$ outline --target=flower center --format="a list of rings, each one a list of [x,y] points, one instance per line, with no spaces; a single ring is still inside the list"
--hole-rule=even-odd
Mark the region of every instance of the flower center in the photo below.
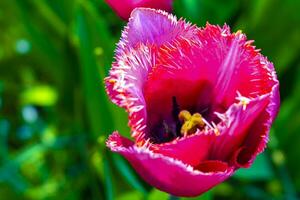
[[[159,122],[151,126],[150,133],[150,141],[153,143],[163,143],[171,141],[176,138],[189,136],[193,134],[200,130],[200,131],[205,130],[206,126],[213,127],[203,118],[203,113],[206,113],[207,109],[202,110],[202,112],[199,112],[191,110],[184,109],[180,110],[180,106],[177,102],[176,97],[172,97],[172,109],[170,115]]]
[[[181,122],[183,122],[182,126],[180,131],[181,135],[186,136],[194,133],[198,130],[197,129],[203,128],[205,125],[205,124],[203,120],[202,115],[198,113],[194,113],[192,116],[190,112],[186,110],[182,110],[179,114],[178,117]]]

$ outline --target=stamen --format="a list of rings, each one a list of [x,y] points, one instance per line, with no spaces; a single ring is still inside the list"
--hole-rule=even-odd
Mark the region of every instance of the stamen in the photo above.
[[[236,100],[241,101],[239,102],[242,106],[244,111],[245,110],[246,110],[247,105],[250,103],[250,99],[241,95],[237,90],[237,93],[238,97],[237,95]]]
[[[180,133],[185,136],[196,132],[197,128],[202,128],[206,125],[205,124],[203,120],[202,115],[198,113],[191,115],[189,111],[185,110],[182,110],[179,114],[178,116],[179,120],[183,121],[183,124],[181,128]]]
[[[206,126],[210,128],[211,129],[215,129],[211,126],[213,125],[210,125],[208,121],[203,118],[202,119]]]
[[[205,127],[206,131],[213,130],[216,136],[219,136],[220,135],[220,131],[217,126],[214,122],[211,122],[211,124],[206,120],[203,118],[202,119],[206,126]]]
[[[184,110],[180,112],[178,116],[179,120],[184,121],[188,121],[192,116],[189,111],[185,110]]]
[[[213,121],[212,124],[214,128],[215,129],[213,129],[216,136],[219,136],[220,135],[220,131],[217,126]]]

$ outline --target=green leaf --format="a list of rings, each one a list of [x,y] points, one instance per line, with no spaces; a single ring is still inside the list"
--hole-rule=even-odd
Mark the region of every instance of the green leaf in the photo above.
[[[123,194],[118,196],[116,199],[117,200],[139,200],[143,199],[143,197],[140,192],[136,191],[130,191],[132,192],[127,192]]]
[[[104,164],[103,168],[104,167],[105,178],[104,182],[105,180],[105,188],[106,194],[105,192],[106,200],[113,200],[114,198],[113,184],[112,181],[110,166],[108,161],[107,158],[104,158]]]
[[[4,163],[6,160],[8,156],[8,145],[9,147],[8,140],[8,136],[9,132],[10,124],[7,120],[3,119],[1,119],[0,122],[0,164]]]
[[[91,28],[88,24],[87,17],[85,12],[80,5],[77,10],[76,23],[77,27],[76,31],[79,41],[78,51],[80,59],[81,73],[81,77],[86,105],[88,115],[94,137],[96,138],[98,134],[107,134],[111,131],[114,126],[114,122],[110,111],[108,107],[108,103],[104,88],[103,80],[99,73],[98,68],[93,51],[93,47],[92,42],[90,36]]]
[[[197,197],[189,198],[180,198],[180,200],[209,200],[213,199],[213,196],[211,191],[208,191],[203,194]]]
[[[67,28],[63,21],[58,17],[58,16],[45,1],[39,1],[35,0],[30,2],[35,6],[35,9],[44,17],[46,22],[48,22],[48,24],[52,26],[53,30],[54,30],[59,33],[60,36],[64,36],[66,34]]]
[[[201,26],[205,25],[207,21],[213,24],[218,24],[223,25],[224,23],[228,23],[228,21],[232,15],[234,15],[236,11],[237,13],[239,2],[232,0],[225,0],[227,1],[219,0],[200,0],[202,1],[196,0],[179,0],[174,2],[174,6],[176,14],[180,17],[183,17]]]
[[[25,90],[21,93],[21,103],[24,104],[31,104],[39,106],[52,106],[56,104],[58,96],[56,91],[52,87],[45,85],[39,85],[32,87]]]
[[[20,192],[24,192],[28,187],[28,183],[24,177],[20,175],[19,170],[20,166],[26,161],[32,157],[35,156],[42,154],[45,152],[46,148],[44,145],[40,144],[36,144],[30,146],[26,148],[16,156],[10,160],[8,161],[0,167],[0,182],[5,181],[11,184],[17,190]]]
[[[142,184],[138,179],[134,173],[133,172],[130,166],[126,163],[122,157],[114,153],[113,152],[112,156],[114,163],[116,167],[125,178],[128,182],[130,184],[137,190],[142,194],[145,195],[148,193],[147,191]]]
[[[161,191],[154,188],[153,189],[149,194],[147,200],[159,200],[157,199],[162,200],[168,200],[169,198],[169,194],[166,193]]]
[[[109,68],[111,68],[113,57],[115,45],[114,45],[116,41],[112,38],[111,33],[109,29],[109,24],[107,24],[105,20],[99,13],[94,4],[90,3],[82,3],[81,5],[83,10],[86,14],[87,24],[90,28],[90,39],[94,43],[91,45],[93,53],[93,56],[96,60],[97,67],[100,78],[101,83],[102,84],[98,86],[101,87],[101,90],[105,96],[105,103],[110,112],[114,122],[115,122],[113,127],[110,128],[120,131],[123,135],[129,136],[129,128],[127,125],[128,121],[127,119],[127,115],[124,110],[118,107],[111,102],[108,98],[104,89],[103,79],[107,76]],[[96,52],[101,52],[100,55]]]
[[[37,53],[40,54],[43,59],[53,64],[51,69],[56,75],[60,75],[61,69],[57,66],[61,66],[59,65],[59,61],[63,60],[62,54],[60,52],[56,47],[53,42],[53,41],[50,40],[54,39],[48,35],[50,34],[48,33],[44,30],[45,31],[40,31],[40,26],[38,29],[37,24],[36,25],[33,21],[34,17],[32,17],[30,12],[28,12],[29,8],[28,2],[27,1],[19,0],[15,0],[17,6],[16,7],[19,12],[20,18],[22,21],[30,37],[31,37],[31,41],[33,41],[38,50]]]
[[[79,44],[78,48],[81,66],[81,73],[86,101],[87,111],[88,109],[89,121],[91,122],[94,134],[98,133],[99,134],[107,135],[116,129],[122,132],[130,132],[127,126],[127,120],[124,111],[117,108],[110,102],[106,94],[104,84],[104,79],[107,73],[104,67],[97,64],[96,57],[94,53],[95,47],[95,43],[91,40],[94,32],[100,33],[100,31],[105,32],[105,26],[99,22],[94,24],[89,23],[91,20],[94,21],[91,12],[94,10],[86,9],[86,7],[90,8],[85,4],[80,4],[77,10],[76,29],[76,34],[79,40]],[[107,56],[103,63],[105,66],[110,65],[107,61]],[[105,37],[100,40],[105,40]]]

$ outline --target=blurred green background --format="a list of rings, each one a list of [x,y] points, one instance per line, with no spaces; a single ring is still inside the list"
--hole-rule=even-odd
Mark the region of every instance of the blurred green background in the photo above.
[[[0,200],[28,199],[32,200],[49,199],[91,199],[124,200],[155,199],[164,200],[168,199],[168,195],[152,188],[141,180],[123,158],[108,151],[105,146],[106,137],[115,129],[129,137],[126,114],[109,101],[103,88],[103,79],[107,74],[113,59],[113,52],[125,22],[121,21],[102,0],[0,0]],[[239,170],[235,176],[200,197],[194,199],[204,200],[221,199],[298,199],[300,191],[300,172],[299,168],[300,156],[300,31],[300,0],[295,0],[175,0],[174,13],[179,17],[184,17],[202,27],[208,21],[213,24],[229,24],[234,31],[241,29],[249,38],[255,40],[255,44],[275,65],[280,80],[282,106],[278,117],[271,131],[269,147],[263,154],[259,156],[251,168]]]

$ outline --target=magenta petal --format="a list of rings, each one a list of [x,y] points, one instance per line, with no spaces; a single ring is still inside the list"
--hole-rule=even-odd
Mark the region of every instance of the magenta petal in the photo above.
[[[239,42],[240,44],[240,39],[238,38],[234,38],[231,42],[230,46],[228,47],[228,51],[225,56],[220,67],[219,68],[217,74],[217,80],[215,86],[216,96],[216,100],[215,98],[216,103],[221,104],[225,98],[231,97],[235,95],[236,91],[231,89],[236,82],[237,80],[236,75],[239,68],[240,62],[241,48]]]
[[[275,84],[273,85],[272,90],[270,93],[270,102],[268,106],[267,111],[270,115],[271,117],[269,121],[269,125],[270,127],[272,123],[276,117],[279,111],[280,103],[279,83],[279,81],[277,80],[277,76],[273,65],[272,63],[268,62],[266,58],[263,58],[263,62],[266,63],[266,67],[269,71]]]
[[[133,146],[134,144],[134,142],[122,136],[116,131],[112,133],[109,137],[107,141],[107,146],[111,148],[113,150],[115,149],[113,148],[125,147],[123,148],[128,148]]]
[[[206,160],[208,161],[204,161],[198,164],[198,167],[197,165],[196,169],[201,171],[204,172],[223,172],[227,170],[228,168],[228,164],[224,162],[216,160]]]
[[[246,37],[239,32],[231,34],[227,25],[221,27],[208,24],[205,28],[197,31],[196,36],[192,39],[180,38],[160,47],[156,61],[156,65],[149,75],[144,88],[144,94],[147,104],[148,120],[153,122],[153,119],[159,120],[166,117],[161,115],[169,112],[172,96],[176,96],[179,103],[183,109],[195,109],[200,110],[208,108],[212,112],[214,111],[223,112],[235,101],[236,91],[241,92],[244,96],[254,98],[258,96],[270,93],[272,87],[276,82],[276,77],[273,76],[274,70],[269,67],[271,64],[251,45],[251,41],[246,41]],[[165,92],[161,93],[162,89]]]
[[[261,57],[258,63],[263,64],[262,68],[265,72],[255,74],[255,76],[264,75],[265,73],[266,78],[261,78],[262,84],[261,86],[257,85],[256,88],[268,94],[266,94],[251,100],[250,104],[246,106],[246,110],[244,110],[242,105],[238,106],[239,109],[234,105],[230,107],[227,113],[233,116],[231,125],[229,125],[225,132],[227,133],[217,138],[215,146],[214,156],[223,159],[229,159],[230,155],[233,155],[232,162],[239,167],[249,167],[257,155],[263,151],[269,138],[268,134],[272,124],[278,112],[280,103],[279,89],[279,85],[274,68],[272,63],[268,62],[266,58]],[[229,133],[230,130],[235,133],[233,138]],[[269,87],[271,87],[271,91],[267,92]],[[241,115],[237,113],[243,113]],[[236,149],[233,152],[232,149]]]
[[[249,133],[249,130],[255,121],[259,116],[263,114],[263,112],[266,108],[269,102],[269,95],[265,95],[259,98],[251,100],[246,106],[239,103],[233,104],[228,110],[225,114],[225,118],[227,118],[227,122],[221,130],[221,135],[217,137],[214,142],[214,147],[211,153],[211,158],[218,160],[230,160],[230,158],[239,147],[242,146],[245,140]]]
[[[206,28],[200,29],[192,26],[164,12],[151,9],[140,8],[134,11],[118,45],[115,62],[109,76],[105,81],[108,94],[114,103],[126,109],[129,115],[129,123],[135,143],[122,137],[118,133],[114,133],[108,140],[107,145],[111,150],[122,154],[148,183],[164,191],[177,196],[195,196],[200,194],[229,177],[238,167],[248,167],[252,162],[257,154],[265,148],[271,124],[276,117],[279,107],[279,85],[273,65],[252,46],[252,41],[247,41],[246,36],[239,31],[231,34],[228,26],[219,27],[207,24]],[[198,129],[194,135],[182,136],[179,130],[181,125],[177,117],[180,110],[187,110],[192,113],[200,113],[206,125],[199,125]]]
[[[200,195],[217,184],[223,181],[232,175],[235,169],[229,167],[226,169],[223,167],[227,164],[212,164],[215,168],[217,172],[202,172],[198,170],[194,170],[191,166],[183,163],[182,161],[155,153],[144,147],[128,146],[127,142],[123,144],[124,139],[116,133],[114,133],[107,142],[107,146],[113,151],[119,153],[125,157],[145,181],[161,190],[176,196],[185,196],[187,197]],[[200,166],[200,168],[207,169],[207,167]]]
[[[172,97],[175,96],[181,109],[191,110],[189,109],[204,110],[212,104],[213,96],[213,82],[215,79],[215,72],[220,62],[216,57],[211,55],[213,50],[207,52],[207,49],[213,48],[208,42],[197,40],[188,40],[185,38],[180,38],[168,45],[164,45],[159,49],[156,61],[156,66],[149,75],[144,87],[144,96],[146,101],[148,117],[147,119],[149,123],[154,123],[159,120],[167,118],[172,108]],[[211,59],[198,59],[201,58],[207,58],[211,56]]]
[[[128,26],[129,26],[128,33],[128,40],[129,44],[133,45],[139,42],[144,43],[155,43],[159,45],[169,40],[170,41],[178,32],[173,33],[176,29],[176,25],[177,21],[175,17],[171,17],[171,16],[164,12],[160,12],[158,15],[156,11],[148,9],[137,9],[132,12],[130,20]]]
[[[197,29],[196,27],[184,22],[182,19],[177,21],[176,17],[166,12],[160,10],[156,10],[147,8],[138,8],[133,10],[127,26],[123,32],[122,37],[118,45],[117,53],[118,53],[126,49],[131,48],[140,43],[147,44],[145,43],[160,45],[164,44],[173,40],[180,36],[188,38],[194,37],[194,33]]]
[[[172,1],[174,0],[137,0],[139,1],[133,0],[121,0],[123,1],[117,0],[105,0],[115,11],[120,17],[126,20],[130,17],[130,14],[133,9],[139,7],[143,7],[161,9],[167,11],[171,11],[172,9]]]
[[[267,107],[255,120],[250,128],[249,128],[247,137],[246,137],[242,147],[236,155],[236,156],[233,160],[236,165],[240,167],[249,167],[252,163],[257,155],[263,151],[268,141],[269,137],[269,133],[272,123],[276,116],[278,112],[280,101],[279,95],[278,84],[275,84],[271,93],[270,102]]]
[[[106,79],[106,86],[107,92],[114,103],[126,109],[129,114],[129,124],[132,129],[132,136],[139,140],[139,138],[144,138],[142,133],[145,128],[147,119],[145,108],[145,103],[143,91],[144,84],[147,80],[148,75],[156,65],[157,53],[158,49],[157,45],[169,42],[180,36],[188,38],[194,36],[194,33],[197,29],[193,27],[181,20],[177,21],[175,17],[165,12],[152,9],[138,8],[133,11],[132,16],[122,35],[122,38],[119,43],[116,55],[116,62],[114,62],[110,75]],[[144,23],[140,23],[142,19]]]
[[[212,141],[216,136],[213,134],[204,134],[200,133],[198,134],[192,135],[185,138],[177,139],[171,142],[159,145],[153,145],[153,152],[161,154],[165,156],[180,160],[183,162],[192,166],[196,166],[200,164],[199,163],[208,158],[212,142]]]
[[[129,17],[132,10],[133,9],[132,0],[123,0],[121,3],[120,0],[105,0],[108,5],[110,5],[110,6],[121,18],[126,20]]]
[[[123,52],[114,64],[112,70],[110,70],[110,76],[105,79],[106,87],[107,92],[110,97],[114,103],[121,107],[125,108],[129,115],[129,124],[132,129],[132,136],[135,137],[139,136],[142,137],[141,133],[145,129],[146,117],[145,104],[142,89],[147,78],[149,72],[153,66],[153,58],[155,55],[155,48],[141,44],[134,49],[131,49]]]

